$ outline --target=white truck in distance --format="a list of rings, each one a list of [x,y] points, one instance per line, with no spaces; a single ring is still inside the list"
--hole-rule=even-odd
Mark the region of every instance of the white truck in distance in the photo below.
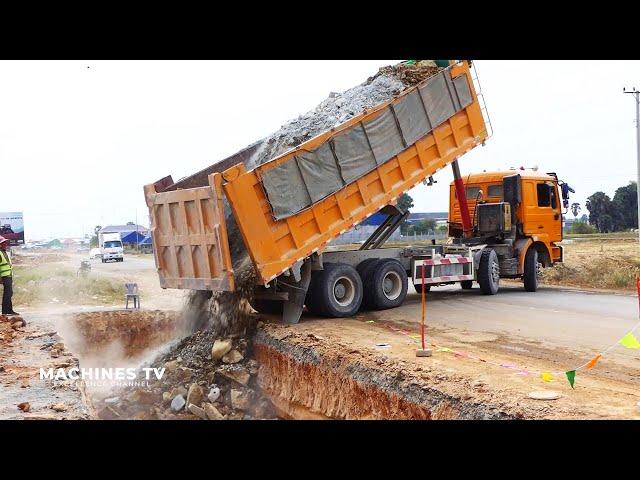
[[[102,264],[109,260],[113,260],[117,262],[122,262],[124,259],[124,254],[123,245],[119,233],[106,233],[100,236],[101,243],[100,247],[102,254]]]

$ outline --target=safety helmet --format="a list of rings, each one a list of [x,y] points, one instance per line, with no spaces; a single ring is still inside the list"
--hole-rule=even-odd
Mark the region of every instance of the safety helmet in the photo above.
[[[0,235],[0,244],[7,242],[9,242],[9,240],[4,237]]]

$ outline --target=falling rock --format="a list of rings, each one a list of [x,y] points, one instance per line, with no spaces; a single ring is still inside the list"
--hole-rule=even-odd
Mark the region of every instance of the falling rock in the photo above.
[[[211,420],[219,420],[224,418],[224,417],[215,406],[210,403],[204,403],[204,410],[208,419]]]
[[[188,392],[186,400],[187,404],[192,404],[198,406],[200,406],[204,398],[204,393],[202,387],[194,383],[190,385]]]
[[[17,405],[18,409],[19,409],[24,412],[29,412],[30,410],[30,403],[28,402],[23,402]]]
[[[193,370],[189,368],[185,367],[179,367],[177,370],[177,374],[178,378],[182,381],[190,381],[193,376]]]
[[[191,413],[204,420],[207,420],[207,414],[206,414],[204,409],[197,406],[193,404],[189,404],[187,408]]]
[[[232,346],[232,342],[229,338],[224,340],[216,340],[212,346],[211,355],[213,360],[219,360],[227,354],[231,350]]]
[[[221,376],[245,386],[247,385],[250,379],[250,375],[247,371],[243,370],[219,370],[217,373]]]
[[[232,389],[231,392],[231,404],[232,408],[240,410],[246,410],[249,406],[249,397],[244,391]]]
[[[57,412],[65,412],[67,409],[67,407],[62,401],[51,406],[52,409]]]
[[[208,400],[213,403],[213,402],[217,401],[220,396],[221,392],[219,387],[215,386],[213,386],[210,390],[207,396]]]
[[[171,403],[171,410],[176,413],[182,410],[184,407],[186,403],[185,399],[182,395],[178,394],[173,399]]]
[[[171,373],[175,371],[178,367],[178,362],[175,360],[171,361],[169,361],[164,364],[164,368],[167,369],[165,370]]]
[[[230,364],[234,364],[239,362],[243,360],[243,356],[239,351],[234,349],[229,352],[225,355],[223,356],[222,361],[225,363]]]
[[[178,395],[183,395],[181,396],[186,397],[188,392],[186,388],[181,385],[177,387],[174,387],[169,393],[172,399],[173,398]]]

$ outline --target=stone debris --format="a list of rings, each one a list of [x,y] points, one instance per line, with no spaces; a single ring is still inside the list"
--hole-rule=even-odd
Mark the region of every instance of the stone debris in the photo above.
[[[215,341],[211,351],[211,355],[213,360],[220,360],[230,351],[232,347],[232,343],[230,339],[226,339],[224,340],[217,340]]]
[[[205,403],[204,406],[204,410],[209,420],[219,420],[224,419],[224,417],[212,403]]]
[[[59,402],[49,407],[52,409],[57,412],[63,412],[67,411],[67,407],[65,403],[61,402]]]
[[[184,399],[183,395],[179,394],[174,397],[171,403],[171,410],[174,412],[178,412],[183,409],[186,403],[185,399]]]
[[[207,396],[208,400],[213,403],[217,401],[220,396],[221,393],[220,388],[216,387],[218,386],[213,386],[210,390]]]
[[[186,400],[187,404],[201,405],[204,398],[204,395],[202,387],[195,383],[190,386],[188,391]]]
[[[222,359],[223,363],[230,364],[234,364],[239,362],[243,360],[244,357],[236,350],[232,350],[222,357]]]
[[[257,383],[258,363],[251,356],[251,344],[246,338],[235,338],[217,339],[212,330],[199,331],[177,343],[165,354],[157,358],[148,365],[155,368],[174,362],[180,366],[172,370],[166,369],[162,378],[149,380],[147,385],[122,388],[108,396],[109,402],[98,400],[96,405],[99,419],[207,419],[212,420],[252,418],[277,418],[275,409],[269,400],[263,396]],[[238,362],[230,364],[212,360],[211,352],[218,339],[217,345],[226,345],[221,351],[238,352],[232,356]],[[184,379],[184,371],[192,372],[189,380]]]
[[[29,402],[23,402],[17,405],[18,409],[19,409],[24,412],[29,412],[31,407]]]
[[[208,418],[206,414],[204,409],[193,404],[189,404],[188,406],[188,410],[195,415],[200,418],[204,420],[207,420]]]

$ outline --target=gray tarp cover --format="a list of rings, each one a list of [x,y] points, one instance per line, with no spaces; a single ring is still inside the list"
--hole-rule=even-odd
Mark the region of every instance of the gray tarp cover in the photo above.
[[[328,142],[323,144],[313,152],[303,152],[297,155],[297,159],[304,181],[307,187],[313,204],[340,189],[344,186],[344,182],[342,178],[337,164]]]
[[[313,151],[302,151],[290,160],[276,167],[262,172],[262,183],[276,219],[283,219],[301,211],[338,190],[389,160],[424,136],[472,102],[472,98],[466,75],[451,79],[449,70],[444,70],[428,80],[425,85],[405,96],[396,104],[383,110],[378,116],[366,122],[360,122],[326,142]]]

